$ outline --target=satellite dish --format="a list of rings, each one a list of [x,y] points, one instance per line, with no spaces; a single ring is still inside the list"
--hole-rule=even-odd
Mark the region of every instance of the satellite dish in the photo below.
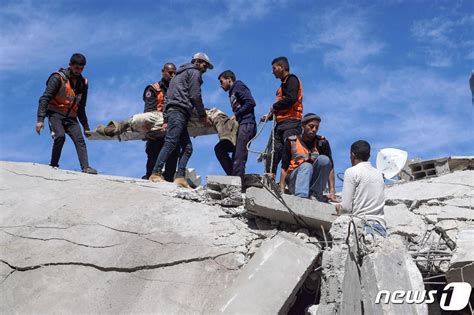
[[[383,173],[386,179],[390,179],[398,175],[405,165],[409,154],[405,151],[393,148],[384,148],[379,151],[377,155],[376,164],[376,168]]]

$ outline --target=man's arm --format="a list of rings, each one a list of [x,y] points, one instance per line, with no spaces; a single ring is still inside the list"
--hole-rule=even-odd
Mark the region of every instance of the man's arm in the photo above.
[[[235,114],[236,117],[241,117],[247,114],[252,112],[253,108],[256,106],[255,101],[253,97],[249,88],[243,84],[242,84],[237,87],[236,95],[241,104],[240,108]]]
[[[335,188],[335,181],[334,162],[332,157],[332,153],[329,141],[325,140],[324,143],[325,146],[323,154],[327,155],[331,162],[332,167],[330,173],[328,180],[329,192],[329,193],[328,197],[330,201],[336,201]]]
[[[144,105],[144,113],[154,111],[158,110],[157,109],[157,98],[156,93],[152,90],[151,86],[147,86],[144,91],[143,95]]]
[[[350,169],[346,170],[344,176],[344,180],[342,194],[342,200],[341,204],[342,212],[352,213],[352,208],[353,198],[355,190],[355,182],[353,176],[349,170]]]
[[[88,85],[86,85],[83,81],[84,86],[83,88],[83,92],[80,105],[79,104],[78,113],[78,118],[85,131],[89,131],[90,129],[88,123],[88,121],[85,108],[86,108],[87,99],[88,93]]]
[[[195,107],[198,114],[199,118],[207,117],[206,113],[202,99],[201,92],[201,76],[200,72],[196,69],[194,69],[190,71],[189,89],[189,97],[191,104]]]
[[[59,74],[54,74],[52,75],[51,75],[47,82],[47,85],[45,90],[42,96],[40,97],[39,102],[37,114],[37,122],[44,122],[46,115],[48,104],[55,96],[59,90],[61,85],[61,80],[59,76]]]
[[[290,107],[297,101],[298,97],[298,93],[300,86],[299,80],[293,75],[291,75],[287,80],[282,92],[283,92],[284,96],[283,99],[275,103],[274,103],[272,107],[274,111],[285,109]]]

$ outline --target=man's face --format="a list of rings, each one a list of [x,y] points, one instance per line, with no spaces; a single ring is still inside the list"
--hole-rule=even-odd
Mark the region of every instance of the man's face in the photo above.
[[[207,62],[203,61],[200,61],[196,63],[196,65],[199,69],[201,73],[205,73],[209,67],[209,64]]]
[[[272,72],[276,78],[280,79],[283,78],[284,68],[282,66],[275,63],[276,64],[272,64]]]
[[[162,70],[162,77],[164,81],[169,82],[174,75],[175,75],[176,71],[176,67],[173,65],[167,64],[169,65],[165,65]]]
[[[303,131],[304,135],[305,135],[310,138],[314,138],[316,135],[319,129],[319,124],[321,123],[317,120],[315,119],[303,124],[302,123]]]
[[[72,64],[70,62],[69,67],[70,69],[72,74],[75,76],[79,76],[82,72],[84,68],[84,65]]]
[[[227,79],[222,77],[219,79],[221,87],[224,91],[229,91],[233,83],[231,79],[229,78],[227,78]]]

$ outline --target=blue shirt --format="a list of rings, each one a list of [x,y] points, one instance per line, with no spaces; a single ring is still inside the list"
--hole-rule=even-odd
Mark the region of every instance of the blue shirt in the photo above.
[[[256,124],[254,109],[256,105],[253,97],[249,88],[241,81],[237,79],[234,83],[229,91],[229,97],[233,113],[234,113],[239,124],[243,124],[250,123]]]

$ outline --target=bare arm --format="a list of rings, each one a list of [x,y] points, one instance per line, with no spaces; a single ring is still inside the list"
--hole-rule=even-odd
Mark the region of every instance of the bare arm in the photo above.
[[[283,169],[281,170],[280,183],[280,190],[283,194],[284,193],[286,177],[287,177],[287,170]]]

